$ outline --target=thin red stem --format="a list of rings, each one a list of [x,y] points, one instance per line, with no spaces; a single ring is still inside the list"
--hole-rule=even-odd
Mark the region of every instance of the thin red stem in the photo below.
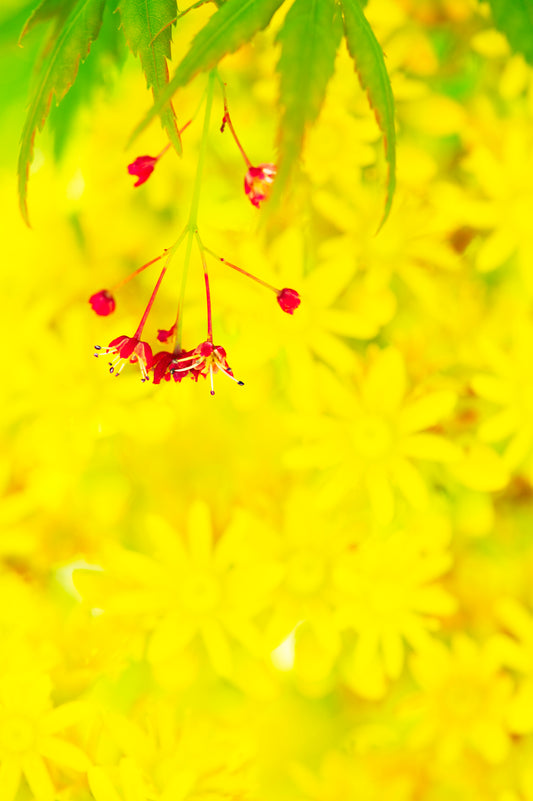
[[[157,162],[167,151],[168,151],[171,146],[171,142],[168,142],[158,155],[156,157]],[[180,136],[187,128],[192,122],[191,118],[178,132]]]
[[[145,264],[138,268],[128,276],[117,283],[110,288],[114,290],[122,286],[148,267],[150,266],[159,260],[167,253],[166,249],[162,254]]]
[[[226,123],[228,125],[235,141],[248,168],[252,168],[252,164],[242,146],[233,126],[228,107],[226,91],[225,90],[225,85],[218,75],[222,90],[224,106],[224,117],[221,131]]]
[[[277,289],[277,288],[265,281],[243,269],[231,263],[222,257],[218,256],[207,247],[205,249],[211,256],[220,261],[231,268],[255,281],[265,287],[273,291],[277,294],[281,291]]]
[[[207,315],[207,341],[213,343],[212,322],[212,313],[210,289],[209,279],[205,255],[203,246],[199,236],[198,231],[195,232],[198,245],[200,251],[204,275],[206,295]]]
[[[146,321],[149,314],[162,281],[167,269],[167,265],[165,265],[162,270],[152,293],[138,327],[134,335],[134,339],[140,339]]]

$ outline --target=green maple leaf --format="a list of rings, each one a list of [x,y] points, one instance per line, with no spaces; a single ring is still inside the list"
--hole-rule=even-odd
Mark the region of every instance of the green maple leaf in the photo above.
[[[280,75],[280,98],[282,113],[278,137],[279,157],[276,179],[276,196],[280,192],[300,155],[306,129],[318,116],[323,103],[328,83],[334,71],[335,57],[342,35],[342,24],[335,0],[295,0],[287,15],[278,36],[282,49],[278,67]]]
[[[153,96],[156,103],[162,95],[169,80],[168,62],[171,56],[172,23],[176,20],[177,12],[176,0],[120,0],[118,7],[120,12],[124,32],[128,45],[135,56],[139,56],[148,87],[152,89]],[[181,141],[174,109],[171,101],[167,100],[161,107],[159,112],[162,124],[177,152],[181,153]]]
[[[533,3],[529,0],[489,0],[496,27],[505,34],[512,48],[523,55],[529,63],[533,65]]]
[[[380,229],[389,215],[395,187],[396,147],[394,100],[382,50],[363,12],[360,0],[341,0],[347,44],[362,86],[366,90],[370,104],[375,113],[376,119],[384,137],[385,154],[388,165],[388,182],[384,213],[380,225]]]
[[[58,0],[44,0],[26,23],[21,39],[36,23],[53,19],[55,24],[45,49],[22,134],[18,166],[19,199],[23,218],[28,225],[27,190],[29,169],[33,156],[34,139],[37,131],[43,128],[53,99],[59,103],[72,85],[76,77],[80,62],[84,60],[89,52],[91,44],[99,34],[106,0],[70,0],[66,2]]]
[[[226,0],[211,17],[207,23],[198,33],[191,44],[190,49],[178,66],[174,75],[160,95],[149,112],[133,133],[134,139],[164,107],[172,98],[176,91],[190,82],[195,75],[211,69],[217,65],[224,56],[237,50],[252,39],[255,34],[267,27],[271,19],[283,0]]]

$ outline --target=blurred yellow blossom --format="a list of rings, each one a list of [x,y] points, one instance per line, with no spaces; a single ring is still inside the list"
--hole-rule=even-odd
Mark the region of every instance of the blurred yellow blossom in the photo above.
[[[450,649],[440,642],[412,656],[410,665],[413,675],[420,688],[419,694],[410,699],[417,724],[412,735],[412,744],[419,748],[430,744],[437,759],[449,764],[456,763],[463,752],[471,749],[479,754],[490,764],[501,763],[508,754],[511,743],[508,719],[512,689],[511,678],[503,672],[500,664],[491,654],[490,642],[480,645],[464,634],[457,634]]]
[[[428,431],[450,415],[457,399],[452,389],[414,390],[409,393],[406,366],[401,352],[394,348],[369,352],[365,371],[358,379],[355,393],[339,384],[332,378],[324,378],[323,383],[331,413],[315,420],[301,419],[296,426],[307,442],[290,454],[289,464],[294,467],[316,467],[327,471],[322,493],[326,504],[331,504],[362,486],[366,493],[376,520],[384,524],[389,523],[395,515],[397,492],[416,510],[427,505],[431,483],[416,464],[420,460],[446,464],[457,461],[462,455],[457,446],[439,434]]]
[[[0,796],[3,801],[15,801],[21,781],[25,781],[36,801],[54,801],[57,791],[57,769],[51,770],[50,764],[59,766],[59,770],[85,772],[90,766],[90,760],[84,751],[68,738],[61,737],[60,733],[72,727],[87,715],[87,710],[82,703],[73,702],[54,707],[51,701],[52,682],[46,674],[35,673],[30,668],[23,672],[0,674]]]
[[[387,173],[380,126],[342,43],[321,112],[305,133],[302,157],[277,207],[274,194],[257,209],[245,197],[242,155],[221,125],[227,110],[217,89],[206,139],[200,121],[207,77],[199,75],[173,97],[183,133],[183,158],[167,153],[149,179],[134,189],[127,165],[145,163],[166,146],[160,125],[149,126],[125,151],[126,140],[152,102],[137,63],[122,50],[117,16],[107,7],[100,37],[79,69],[79,81],[51,111],[56,137],[46,130],[38,136],[31,178],[32,232],[25,228],[16,209],[13,167],[31,67],[38,61],[36,25],[19,49],[16,40],[36,1],[5,0],[0,11],[2,246],[3,330],[14,351],[4,359],[0,442],[0,801],[477,801],[533,801],[533,552],[531,534],[533,488],[531,248],[533,83],[531,64],[493,24],[490,5],[473,0],[369,0],[363,9],[386,56],[396,106],[397,186],[390,216],[377,234]],[[220,381],[214,400],[200,381],[141,383],[133,371],[111,381],[92,357],[93,346],[134,331],[158,274],[146,270],[114,293],[114,313],[96,316],[88,302],[172,245],[188,218],[201,142],[207,146],[197,214],[202,240],[220,257],[278,288],[291,287],[302,301],[285,315],[273,295],[216,261],[208,266],[213,330],[244,388]],[[233,121],[253,164],[277,164],[279,30],[291,3],[283,3],[269,28],[219,64]],[[173,259],[143,333],[152,347],[175,320],[180,284],[185,288],[184,348],[206,339],[205,280],[201,257],[194,255],[185,281],[183,251]],[[216,4],[204,3],[182,15],[172,31],[175,67]],[[101,86],[91,94],[86,88],[99,73]]]

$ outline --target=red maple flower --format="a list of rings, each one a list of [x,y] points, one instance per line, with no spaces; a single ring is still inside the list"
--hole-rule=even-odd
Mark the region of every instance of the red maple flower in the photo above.
[[[206,340],[196,347],[191,353],[195,361],[189,369],[192,378],[197,381],[200,375],[205,377],[210,376],[211,390],[211,395],[215,394],[214,390],[213,377],[216,372],[221,371],[239,385],[243,387],[244,383],[234,377],[233,372],[228,363],[225,349],[221,346],[215,346],[210,340]]]
[[[138,187],[148,180],[152,173],[159,158],[146,155],[137,157],[134,162],[128,165],[128,173],[137,177],[137,181],[134,183],[134,187]]]
[[[288,288],[282,288],[277,294],[277,301],[281,309],[285,312],[292,315],[299,305],[301,301],[298,293],[296,290]]]
[[[148,371],[151,367],[153,359],[151,349],[149,344],[135,337],[130,337],[123,335],[112,340],[109,344],[102,352],[106,355],[110,354],[114,356],[113,360],[109,362],[109,372],[118,376],[121,372],[127,362],[133,363],[137,362],[141,371],[142,381],[148,380]],[[94,346],[97,351],[102,350],[100,346]],[[94,353],[97,357],[102,354]]]
[[[268,198],[276,173],[276,167],[272,164],[261,164],[256,167],[250,166],[245,176],[244,183],[245,192],[251,202],[256,208],[260,208],[260,203]]]
[[[180,382],[190,371],[196,360],[192,351],[181,351],[176,353],[165,351],[159,351],[153,358],[152,364],[153,376],[153,384],[159,384],[163,378],[168,382],[172,377],[175,382]]]
[[[108,290],[104,289],[90,296],[88,303],[89,302],[94,312],[100,316],[107,316],[115,311],[116,305],[113,295]]]

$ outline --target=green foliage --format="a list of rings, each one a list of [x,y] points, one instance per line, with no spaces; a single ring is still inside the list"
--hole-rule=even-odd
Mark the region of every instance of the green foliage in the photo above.
[[[167,60],[171,59],[172,22],[176,20],[177,10],[176,0],[120,0],[118,5],[127,42],[134,55],[139,56],[148,87],[152,89],[154,100],[157,104],[169,79]],[[176,150],[181,154],[181,142],[174,109],[171,101],[167,100],[162,106],[159,112],[162,124]]]
[[[98,91],[112,88],[118,72],[127,58],[128,51],[123,34],[119,29],[120,21],[118,14],[113,13],[113,6],[107,3],[98,37],[91,46],[90,57],[80,64],[76,80],[60,104],[51,108],[49,122],[53,135],[54,157],[60,159],[73,133],[74,126],[79,112],[83,107],[90,106]]]
[[[395,172],[396,162],[395,143],[394,100],[382,50],[369,24],[364,15],[359,0],[342,0],[344,22],[347,44],[362,86],[367,92],[370,104],[374,110],[378,124],[384,136],[385,153],[389,168],[387,194],[384,212],[380,226],[384,224],[390,211],[395,187]]]
[[[280,77],[280,99],[282,110],[278,139],[279,151],[278,171],[276,178],[276,193],[280,192],[300,154],[306,127],[315,121],[323,103],[328,82],[333,74],[336,52],[342,36],[342,25],[335,0],[296,0],[287,15],[278,37],[282,50],[278,66]]]
[[[495,24],[506,36],[513,50],[522,53],[528,62],[533,65],[533,0],[489,0]]]
[[[33,154],[34,137],[37,131],[42,129],[48,115],[53,97],[58,104],[75,81],[80,61],[86,58],[92,43],[97,36],[100,29],[106,0],[71,0],[67,3],[60,4],[57,0],[44,0],[31,18],[23,31],[23,35],[38,22],[52,18],[56,21],[47,45],[23,131],[18,165],[19,187],[19,195],[22,214],[25,220],[29,224],[27,204],[27,188],[29,168]]]
[[[57,106],[65,97],[101,28],[104,8],[108,2],[108,13],[118,8],[125,40],[133,54],[139,57],[148,87],[152,89],[154,104],[132,136],[138,135],[157,114],[176,151],[181,152],[181,142],[172,100],[178,89],[186,85],[198,74],[216,67],[225,55],[236,51],[269,25],[275,13],[286,0],[212,0],[216,10],[195,37],[170,80],[168,66],[171,57],[172,26],[180,17],[208,1],[200,0],[178,13],[176,0],[42,0],[27,21],[21,39],[38,24],[49,23],[49,35],[42,54],[28,114],[23,131],[19,162],[19,190],[22,213],[27,222],[27,185],[35,135],[44,125],[53,99]],[[278,37],[282,49],[279,62],[281,118],[278,137],[279,157],[276,192],[281,191],[299,158],[307,128],[316,121],[323,103],[328,83],[334,71],[335,57],[342,35],[342,19],[349,49],[362,85],[366,90],[384,136],[386,157],[389,169],[387,196],[382,224],[389,214],[395,183],[395,152],[394,103],[382,51],[363,13],[365,0],[295,0],[289,9]],[[75,110],[84,97],[90,97],[92,86],[103,82],[108,64],[120,61],[116,24],[104,24],[105,41],[96,47],[90,68],[81,70],[79,91],[65,107],[65,112],[54,114],[60,136],[56,142],[56,151],[65,140]]]
[[[185,86],[197,74],[215,67],[224,56],[237,50],[252,39],[255,34],[267,27],[271,19],[284,0],[227,0],[213,15],[205,26],[195,37],[188,52],[177,68],[175,74],[148,114],[134,132],[134,137],[146,127],[155,115],[159,114],[164,106],[179,88]]]

